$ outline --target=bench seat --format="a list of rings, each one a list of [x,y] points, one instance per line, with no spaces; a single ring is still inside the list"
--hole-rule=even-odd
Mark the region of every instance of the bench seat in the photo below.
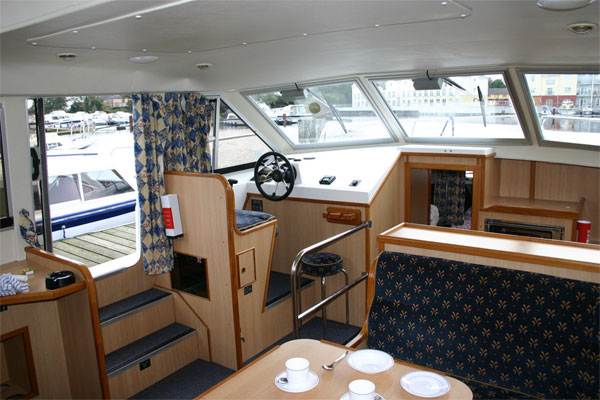
[[[476,398],[599,398],[600,332],[599,327],[600,285],[592,283],[515,270],[400,253],[383,251],[378,257],[373,281],[374,293],[368,315],[368,347],[384,350],[398,359],[441,371],[462,380],[470,386]]]
[[[262,224],[269,221],[277,219],[272,215],[267,213],[249,210],[235,209],[235,216],[236,226],[239,231],[244,231],[252,228]]]

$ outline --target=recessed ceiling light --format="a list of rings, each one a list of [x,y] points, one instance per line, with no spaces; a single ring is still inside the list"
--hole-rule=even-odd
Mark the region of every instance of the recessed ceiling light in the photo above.
[[[380,24],[375,24],[374,26],[375,28],[379,28],[380,26]]]
[[[306,36],[304,37],[308,36],[308,33],[303,33],[303,36]]]
[[[142,49],[142,52],[146,52],[149,50],[146,49]]]
[[[64,61],[71,61],[77,58],[78,54],[74,53],[59,53],[55,55],[60,59]]]
[[[243,42],[242,45],[246,46],[248,43],[247,42]]]
[[[446,1],[442,1],[441,4],[443,6],[445,6],[449,3]]]
[[[466,18],[467,16],[467,14],[461,14],[460,17],[462,18]]]
[[[579,34],[583,34],[587,33],[596,28],[597,28],[597,25],[593,23],[582,22],[580,23],[575,23],[568,25],[568,29],[574,33]]]
[[[188,54],[192,54],[192,51],[190,50],[187,51]]]
[[[157,56],[148,56],[144,55],[146,56],[139,56],[133,57],[129,59],[130,61],[135,63],[144,64],[151,63],[159,59],[159,57]]]
[[[596,0],[539,0],[536,4],[540,7],[547,10],[558,11],[564,11],[577,9],[593,3]]]
[[[80,32],[78,30],[74,30],[73,29],[72,33],[76,34]]]
[[[136,15],[135,18],[139,20],[140,19],[142,19],[142,15]]]
[[[214,65],[211,63],[199,63],[195,65],[198,69],[207,70],[205,69],[209,69]]]
[[[92,45],[91,50],[96,50],[96,48],[97,47],[93,46]]]
[[[39,44],[36,42],[32,42],[31,45],[36,46]]]

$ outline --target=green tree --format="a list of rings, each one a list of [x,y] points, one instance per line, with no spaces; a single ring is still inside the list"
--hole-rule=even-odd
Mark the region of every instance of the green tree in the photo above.
[[[506,88],[506,86],[503,80],[501,79],[497,79],[493,80],[489,79],[488,83],[488,87],[491,88]]]
[[[53,111],[61,110],[65,110],[67,106],[65,97],[48,97],[43,99],[44,105],[44,113],[47,114]]]

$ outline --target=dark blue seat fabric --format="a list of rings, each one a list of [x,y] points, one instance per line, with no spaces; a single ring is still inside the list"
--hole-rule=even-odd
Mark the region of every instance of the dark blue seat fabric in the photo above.
[[[388,352],[395,358],[445,372],[462,380],[471,387],[476,398],[599,398],[600,370],[600,338],[599,329],[600,285],[593,283],[507,269],[393,252],[384,252],[379,255],[376,269],[374,298],[368,316],[368,346]]]
[[[321,277],[335,275],[343,269],[343,259],[340,255],[332,253],[326,253],[317,253],[309,254],[303,257],[301,267],[303,273],[308,275]]]
[[[242,231],[247,230],[254,227],[266,222],[276,219],[273,215],[266,213],[248,210],[235,209],[236,225],[238,230]]]

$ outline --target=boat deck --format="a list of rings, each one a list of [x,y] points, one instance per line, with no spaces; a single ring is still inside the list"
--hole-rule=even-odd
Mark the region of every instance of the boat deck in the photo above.
[[[99,264],[134,253],[136,249],[136,228],[134,223],[106,230],[90,233],[75,237],[54,242],[53,245],[54,253],[82,263],[91,268]]]

